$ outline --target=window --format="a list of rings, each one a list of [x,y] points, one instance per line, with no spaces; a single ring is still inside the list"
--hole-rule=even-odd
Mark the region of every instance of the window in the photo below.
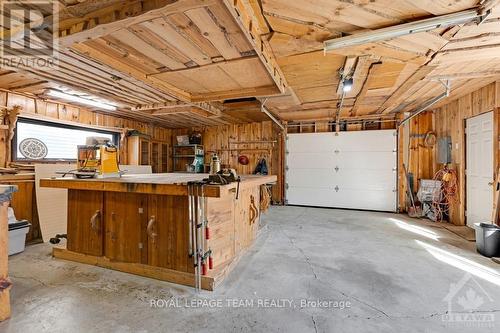
[[[32,156],[46,156],[40,160],[76,160],[77,156],[77,145],[86,145],[86,138],[93,136],[109,138],[113,143],[117,145],[119,141],[119,134],[115,132],[99,130],[83,127],[19,118],[16,129],[13,145],[13,160],[24,161],[38,159]],[[32,147],[30,151],[27,151],[27,141],[29,143],[28,148]],[[20,147],[24,140],[23,148]]]

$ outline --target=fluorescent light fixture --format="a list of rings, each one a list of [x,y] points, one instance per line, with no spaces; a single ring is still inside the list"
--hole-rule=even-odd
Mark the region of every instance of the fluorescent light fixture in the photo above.
[[[349,36],[332,39],[324,42],[324,51],[327,52],[332,50],[374,42],[391,39],[411,34],[428,31],[444,27],[467,23],[477,19],[482,19],[490,13],[481,14],[481,9],[470,9],[450,14],[443,15],[432,18],[412,22],[375,30],[358,33]]]
[[[353,79],[351,78],[347,79],[344,79],[342,83],[342,86],[343,92],[347,92],[351,91],[353,84]]]
[[[69,101],[83,104],[107,110],[114,111],[118,108],[115,106],[97,101],[84,98],[77,96],[78,95],[69,94],[55,90],[49,90],[48,95],[59,98]]]

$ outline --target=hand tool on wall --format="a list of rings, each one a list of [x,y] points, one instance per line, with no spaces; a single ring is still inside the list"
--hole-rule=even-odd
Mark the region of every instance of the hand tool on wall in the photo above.
[[[209,248],[207,242],[210,238],[210,230],[208,227],[208,222],[206,204],[205,187],[208,183],[203,181],[201,182],[188,182],[188,202],[189,210],[188,215],[189,223],[189,255],[193,257],[193,262],[195,269],[195,287],[197,291],[201,290],[202,277],[208,273],[208,270],[213,268],[213,261],[212,252]]]

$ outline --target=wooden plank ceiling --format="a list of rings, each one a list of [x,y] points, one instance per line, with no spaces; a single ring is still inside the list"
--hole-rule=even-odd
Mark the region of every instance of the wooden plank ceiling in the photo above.
[[[452,91],[448,101],[499,79],[500,75],[500,12],[498,5],[482,25],[473,23],[430,31],[379,42],[340,49],[324,55],[323,42],[328,39],[477,7],[479,0],[356,0],[352,1],[336,0],[168,0],[102,1],[66,0],[61,2],[59,35],[61,45],[60,66],[58,70],[44,70],[4,68],[0,70],[0,88],[42,95],[49,89],[81,91],[118,104],[116,113],[129,117],[152,119],[168,127],[180,127],[258,121],[266,118],[260,111],[260,101],[269,96],[265,106],[281,119],[289,121],[334,119],[340,102],[339,70],[350,66],[354,80],[353,88],[345,97],[340,117],[345,118],[393,117],[396,112],[412,111],[429,99],[442,93],[445,89],[439,80],[452,80]]]

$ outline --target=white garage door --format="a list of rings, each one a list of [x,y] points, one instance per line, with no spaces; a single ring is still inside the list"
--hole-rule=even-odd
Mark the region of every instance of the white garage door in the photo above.
[[[397,203],[397,139],[395,130],[378,130],[376,131],[360,131],[327,133],[288,134],[287,140],[286,193],[287,204],[298,205],[388,211],[396,211]]]

